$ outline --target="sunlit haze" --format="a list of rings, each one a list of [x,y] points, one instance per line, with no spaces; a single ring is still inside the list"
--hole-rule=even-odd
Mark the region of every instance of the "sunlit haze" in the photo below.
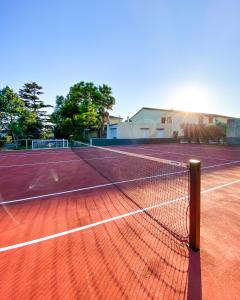
[[[142,107],[172,108],[190,111],[200,111],[240,117],[239,99],[240,95],[240,17],[240,0],[163,1],[153,0],[149,1],[137,0],[109,1],[82,1],[76,0],[66,1],[52,0],[33,1],[1,0],[0,30],[2,45],[1,50],[0,89],[7,85],[17,91],[28,81],[35,81],[43,87],[44,94],[42,98],[47,103],[54,105],[56,95],[66,95],[72,85],[80,81],[90,81],[97,85],[105,83],[112,87],[116,102],[111,114],[130,117]]]
[[[209,87],[202,85],[198,83],[190,82],[183,82],[181,83],[177,83],[169,88],[164,98],[166,102],[167,106],[172,107],[170,108],[186,111],[203,112],[214,113],[214,110],[217,105],[217,98],[216,94]]]

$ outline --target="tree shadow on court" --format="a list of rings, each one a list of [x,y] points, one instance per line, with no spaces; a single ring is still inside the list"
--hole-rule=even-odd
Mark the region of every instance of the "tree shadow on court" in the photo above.
[[[87,261],[87,268],[91,275],[91,282],[94,282],[94,288],[95,292],[102,293],[105,299],[109,299],[109,290],[105,285],[106,282],[113,292],[116,299],[188,299],[201,299],[200,255],[189,250],[188,243],[179,240],[166,230],[160,226],[155,220],[144,213],[135,215],[91,229],[91,235],[84,234],[84,239],[87,246],[89,240],[93,244],[85,255],[85,261]],[[120,194],[116,188],[110,188],[99,193],[98,198],[102,198],[101,202],[97,200],[92,203],[88,210],[90,219],[97,213],[102,217],[103,211],[108,212],[110,216],[115,211],[118,215],[122,209],[126,209],[129,204],[123,194]],[[94,296],[99,297],[100,293]],[[96,260],[96,252],[98,256]]]

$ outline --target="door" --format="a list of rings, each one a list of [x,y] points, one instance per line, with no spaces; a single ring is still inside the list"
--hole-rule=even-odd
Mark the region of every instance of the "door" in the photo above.
[[[163,138],[164,136],[164,128],[157,128],[156,133],[156,138]]]
[[[113,138],[117,138],[117,128],[111,128],[110,131],[110,138],[113,139]]]
[[[149,128],[141,128],[142,139],[143,138],[149,138]]]

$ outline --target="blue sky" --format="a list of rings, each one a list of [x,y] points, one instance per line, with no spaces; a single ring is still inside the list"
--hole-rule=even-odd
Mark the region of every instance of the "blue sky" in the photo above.
[[[66,95],[71,85],[80,81],[91,81],[98,85],[104,83],[112,87],[117,103],[114,108],[112,114],[130,117],[143,106],[162,108],[170,108],[208,112],[240,117],[240,0],[192,1],[177,0],[163,1],[159,0],[83,1],[79,0],[23,1],[0,0],[1,9],[0,28],[1,39],[0,56],[0,88],[8,85],[17,91],[26,81],[35,81],[42,85],[45,93],[43,98],[47,103],[55,105],[55,95]]]

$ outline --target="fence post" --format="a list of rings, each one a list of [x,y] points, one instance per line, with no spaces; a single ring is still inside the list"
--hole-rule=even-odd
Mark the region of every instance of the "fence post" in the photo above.
[[[194,251],[198,251],[200,248],[200,204],[201,174],[201,165],[200,161],[196,160],[191,160],[189,161],[190,165],[190,233],[189,242],[190,248],[194,250]]]

